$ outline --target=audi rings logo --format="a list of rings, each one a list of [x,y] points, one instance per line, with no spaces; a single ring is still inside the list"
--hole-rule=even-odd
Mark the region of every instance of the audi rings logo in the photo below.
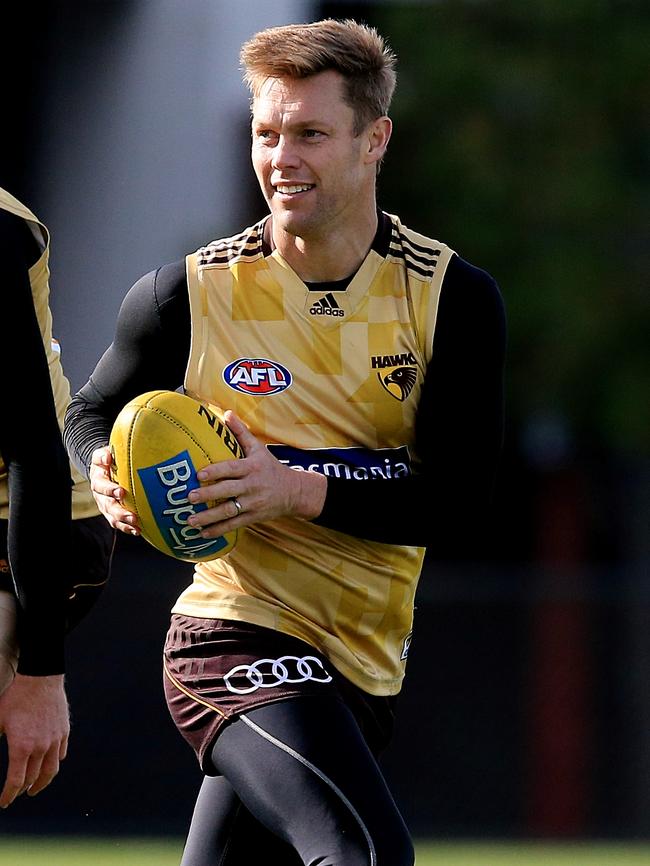
[[[244,664],[233,667],[224,677],[224,681],[228,690],[235,694],[249,694],[261,688],[274,688],[286,683],[295,684],[310,681],[322,683],[332,682],[332,678],[327,672],[318,658],[311,656],[299,657],[288,655],[275,659],[260,659],[251,664]],[[232,682],[244,677],[251,685]]]

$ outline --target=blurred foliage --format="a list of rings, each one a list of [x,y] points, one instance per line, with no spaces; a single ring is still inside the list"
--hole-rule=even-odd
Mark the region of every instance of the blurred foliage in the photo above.
[[[561,418],[577,443],[592,442],[629,454],[650,453],[650,401],[648,391],[650,348],[648,280],[650,258],[650,3],[597,0],[538,0],[533,5],[519,0],[443,0],[431,3],[330,4],[329,13],[341,18],[348,13],[377,27],[398,54],[398,85],[392,112],[396,129],[379,182],[379,203],[414,228],[445,241],[467,259],[491,272],[500,284],[506,302],[509,332],[508,369],[508,417],[517,426],[536,416]]]

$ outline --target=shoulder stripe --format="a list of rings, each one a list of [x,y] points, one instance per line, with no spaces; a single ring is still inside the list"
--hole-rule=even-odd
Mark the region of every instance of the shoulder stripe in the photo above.
[[[232,237],[216,240],[198,250],[197,255],[198,267],[205,267],[228,268],[240,260],[253,261],[263,256],[261,223],[259,223]]]
[[[393,228],[388,252],[390,256],[403,260],[408,270],[420,278],[431,279],[435,270],[441,250],[434,240],[429,246],[416,242],[393,223]]]

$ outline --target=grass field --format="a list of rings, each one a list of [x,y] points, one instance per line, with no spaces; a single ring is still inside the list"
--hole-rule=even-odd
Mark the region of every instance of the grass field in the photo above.
[[[610,866],[648,866],[650,862],[650,844],[603,843],[594,845],[583,843],[568,844],[546,843],[529,844],[519,843],[422,843],[417,844],[417,866]],[[48,838],[5,837],[0,840],[0,866],[178,866],[182,844],[182,840],[99,839]]]

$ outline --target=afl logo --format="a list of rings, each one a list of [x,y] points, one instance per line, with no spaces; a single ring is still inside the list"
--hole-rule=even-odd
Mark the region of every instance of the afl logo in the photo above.
[[[292,377],[289,371],[280,364],[266,359],[256,358],[241,358],[224,367],[223,374],[223,379],[228,386],[239,392],[256,396],[264,396],[279,393],[287,389],[292,383]]]

